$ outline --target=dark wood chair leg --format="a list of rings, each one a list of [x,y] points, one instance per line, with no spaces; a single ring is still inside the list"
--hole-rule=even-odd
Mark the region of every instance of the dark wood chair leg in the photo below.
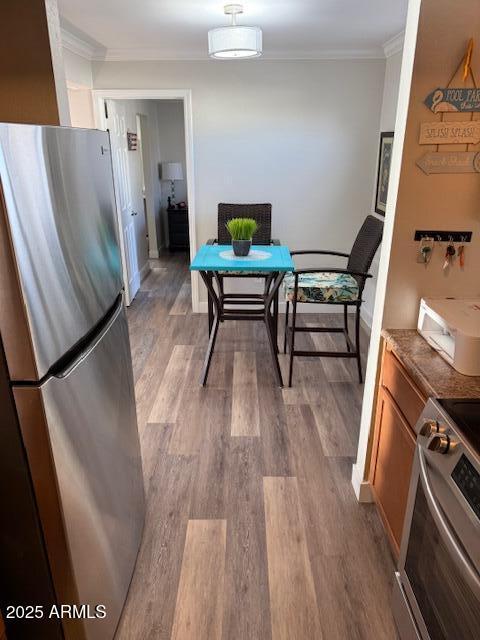
[[[286,304],[285,320],[284,335],[284,347],[283,351],[285,355],[287,352],[287,345],[288,329],[289,309],[289,302],[287,299]]]
[[[265,312],[265,322],[269,344],[270,348],[274,367],[274,371],[279,387],[283,387],[283,382],[280,368],[278,360],[278,349],[276,349],[276,345],[274,343],[274,329],[270,314],[267,309]]]
[[[348,340],[347,337],[349,335],[348,322],[348,306],[344,304],[344,327],[346,336],[345,337],[346,341],[347,351],[350,352],[350,345]]]
[[[201,385],[205,386],[207,379],[215,344],[220,320],[223,314],[223,302],[218,297],[213,286],[213,276],[217,281],[218,291],[221,292],[222,287],[217,273],[200,271],[200,275],[206,286],[209,295],[209,299],[215,308],[215,312],[213,315],[213,320],[212,327],[209,333],[209,339],[207,353],[205,358],[201,376]]]
[[[295,295],[292,305],[293,308],[292,313],[292,325],[290,329],[291,333],[290,334],[290,350],[289,371],[288,386],[290,387],[292,386],[293,364],[294,353],[295,337],[296,319],[296,315],[297,301]]]
[[[208,330],[210,336],[210,334],[212,329],[214,318],[214,316],[213,301],[209,292],[208,293],[208,300],[207,304],[208,308]],[[208,276],[207,276],[210,282],[211,284],[213,280],[213,279],[210,273]]]
[[[278,358],[278,345],[274,344],[274,318],[270,312],[270,309],[273,303],[274,298],[277,293],[283,279],[284,273],[276,273],[272,288],[265,300],[264,316],[271,352],[274,367],[274,371],[279,387],[283,387],[283,380]]]
[[[224,292],[224,279],[222,275],[218,274],[217,277],[217,281],[219,289],[219,295],[221,300],[223,300]],[[223,318],[221,317],[219,322],[223,322]]]
[[[274,296],[273,305],[273,314],[274,330],[274,334],[275,346],[278,354],[278,329],[279,307],[279,291],[278,289]]]
[[[265,297],[267,297],[270,290],[271,285],[273,281],[273,277],[272,274],[270,274],[266,276],[265,275],[264,292]]]
[[[201,376],[201,385],[205,387],[207,380],[210,366],[212,358],[216,340],[219,324],[219,316],[215,315],[212,329],[210,335],[208,347],[207,354],[204,364]]]
[[[277,354],[279,353],[278,346],[278,318],[279,296],[279,289],[277,289],[273,297],[273,310],[271,314],[269,309],[269,320],[271,328],[274,338],[274,344]],[[265,277],[265,283],[264,292],[265,300],[267,299],[270,293],[272,285],[272,283],[274,287],[275,279],[278,274],[272,273]]]
[[[359,381],[360,385],[363,381],[362,368],[360,348],[360,306],[357,306],[356,309],[355,335],[355,342],[357,365],[358,369]]]

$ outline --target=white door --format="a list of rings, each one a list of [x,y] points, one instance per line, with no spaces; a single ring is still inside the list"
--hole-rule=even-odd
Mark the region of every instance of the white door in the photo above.
[[[149,122],[147,116],[142,114],[137,114],[137,129],[139,149],[142,157],[143,181],[143,191],[145,207],[146,230],[146,234],[148,242],[149,258],[158,258],[158,245],[155,214],[155,205],[153,193],[153,183],[152,176],[155,174],[151,163],[149,142],[151,138],[149,131]]]
[[[129,152],[130,188],[132,209],[134,213],[135,237],[139,267],[140,271],[138,274],[138,286],[140,283],[140,277],[148,266],[149,247],[148,246],[148,234],[146,221],[144,196],[145,192],[143,162],[141,140],[137,139],[137,150]],[[139,132],[139,114],[129,121],[134,131]]]
[[[128,149],[126,119],[125,106],[112,100],[106,100],[106,125],[110,132],[115,190],[120,231],[120,242],[123,266],[123,275],[125,290],[125,301],[128,307],[140,287],[140,277],[137,253],[137,248],[135,224],[135,218],[138,213],[132,203],[132,192],[128,164]]]

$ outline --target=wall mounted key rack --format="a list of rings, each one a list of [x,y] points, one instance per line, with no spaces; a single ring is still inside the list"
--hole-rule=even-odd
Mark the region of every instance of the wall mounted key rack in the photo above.
[[[446,242],[467,243],[471,242],[473,233],[470,231],[454,231],[432,230],[415,230],[414,241],[421,241],[424,237],[433,238],[437,242]]]

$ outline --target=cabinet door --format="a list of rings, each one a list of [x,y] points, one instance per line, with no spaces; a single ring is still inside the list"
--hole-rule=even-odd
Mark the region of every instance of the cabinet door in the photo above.
[[[388,534],[395,554],[398,555],[408,494],[416,441],[411,429],[394,402],[388,391],[382,388],[379,393],[376,430],[377,434],[376,441],[377,445],[374,454],[371,482],[375,499]]]
[[[417,388],[402,365],[392,352],[386,349],[384,353],[382,372],[382,386],[388,390],[412,429],[414,429],[416,423],[426,403],[426,398],[422,396]]]

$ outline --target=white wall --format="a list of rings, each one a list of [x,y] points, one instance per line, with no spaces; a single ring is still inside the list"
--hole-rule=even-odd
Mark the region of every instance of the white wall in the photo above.
[[[92,95],[91,90],[67,84],[68,99],[71,123],[71,127],[90,128],[95,128],[95,121],[94,117]]]
[[[397,213],[396,209],[402,165],[402,158],[407,126],[412,76],[414,65],[416,41],[420,9],[423,0],[409,0],[402,59],[395,126],[395,142],[393,149],[383,239],[381,248],[374,309],[365,380],[357,458],[352,470],[352,484],[358,499],[362,501],[371,501],[372,497],[368,481],[369,447],[373,425],[372,421],[380,360],[380,345],[382,321],[385,304],[390,257],[394,239],[394,226]]]
[[[216,234],[218,202],[273,202],[273,234],[292,248],[329,248],[348,251],[364,218],[371,210],[373,177],[375,172],[385,61],[335,61],[161,62],[93,62],[93,83],[95,89],[175,88],[192,89],[196,195],[196,228],[198,245]]]
[[[187,201],[186,161],[185,144],[185,129],[183,100],[164,100],[156,102],[158,128],[159,158],[160,162],[181,162],[185,180],[175,182],[175,202]],[[162,181],[162,239],[165,240],[164,244],[168,247],[166,211],[168,204],[168,197],[171,191],[170,182]]]
[[[51,63],[55,85],[59,120],[60,126],[70,126],[71,123],[70,118],[66,77],[63,55],[63,50],[59,14],[57,0],[45,0],[45,13],[47,21]],[[21,31],[17,36],[21,39],[23,34]],[[24,43],[31,47],[32,43]],[[15,28],[10,25],[10,29]]]
[[[159,148],[159,135],[157,107],[159,103],[152,100],[124,100],[127,110],[127,126],[130,131],[137,132],[136,115],[139,114],[147,117],[150,138],[148,142],[150,161],[148,169],[150,173],[150,182],[152,186],[151,200],[149,204],[149,210],[152,215],[149,222],[150,250],[150,258],[158,257],[158,249],[164,245],[165,234],[161,229],[160,213],[161,209],[161,187],[159,179],[158,165],[160,161]],[[92,128],[96,126],[93,107],[92,90],[93,86],[92,69],[92,62],[63,47],[63,58],[68,89],[69,104],[72,126],[79,127]],[[141,221],[137,226],[137,247],[139,251],[140,269],[144,264],[146,257],[145,252],[143,215]],[[133,153],[129,157],[132,175],[139,171],[140,153]]]
[[[63,50],[63,61],[67,83],[91,88],[93,84],[92,75],[92,63],[85,58],[72,52],[64,47]]]
[[[72,52],[64,47],[62,51],[68,94],[68,99],[71,123],[72,127],[94,128],[95,124],[92,95],[92,66],[90,61],[79,55]]]
[[[402,52],[399,52],[387,58],[386,64],[383,96],[379,132],[393,131],[395,127],[395,123],[402,58]],[[364,301],[362,308],[362,318],[370,328],[372,324],[380,256],[380,248],[376,254],[370,271],[373,277],[367,281],[363,295]],[[375,216],[375,206],[377,179],[377,176],[375,173],[373,184],[373,190],[372,207],[371,211]],[[377,166],[378,164],[378,151],[377,153]]]
[[[446,84],[463,58],[470,34],[480,33],[480,9],[478,0],[464,0],[460,3],[454,3],[450,0],[422,0],[418,39],[399,187],[383,323],[385,328],[416,328],[420,297],[480,297],[480,182],[478,173],[426,175],[415,163],[425,154],[437,151],[436,145],[419,145],[420,124],[427,122],[479,120],[479,114],[452,113],[434,114],[423,103],[424,98],[436,87]],[[451,268],[443,270],[446,245],[436,245],[428,266],[417,262],[419,243],[413,240],[416,229],[473,231],[472,242],[466,245],[464,269],[455,261]],[[441,145],[440,152],[464,151],[480,152],[480,145]],[[450,86],[474,87],[470,78],[463,82],[463,69],[459,68]],[[480,67],[480,50],[477,45],[473,52],[471,67],[477,75]],[[442,39],[437,36],[443,28]]]
[[[462,69],[452,76],[463,57],[470,34],[480,31],[480,14],[477,0],[465,0],[461,3],[454,3],[450,0],[410,0],[404,48],[396,125],[396,139],[393,150],[385,228],[365,385],[357,460],[351,478],[358,495],[361,497],[368,466],[369,443],[371,439],[374,396],[376,383],[381,328],[412,329],[416,327],[420,298],[424,296],[443,297],[475,297],[480,295],[479,279],[480,267],[480,229],[479,206],[480,184],[477,173],[425,175],[415,163],[427,152],[435,152],[437,147],[418,145],[420,123],[465,120],[465,113],[434,114],[424,105],[424,99],[434,88],[447,83],[452,77],[452,86],[463,86]],[[445,272],[442,268],[444,247],[435,247],[430,263],[426,265],[417,262],[419,244],[413,240],[416,229],[473,231],[473,238],[466,251],[467,260],[463,270],[457,263]],[[465,151],[464,145],[442,145],[442,151]],[[472,56],[472,69],[480,66],[480,55],[477,48]],[[471,150],[480,151],[480,145],[471,145]],[[473,86],[469,79],[467,86]]]

